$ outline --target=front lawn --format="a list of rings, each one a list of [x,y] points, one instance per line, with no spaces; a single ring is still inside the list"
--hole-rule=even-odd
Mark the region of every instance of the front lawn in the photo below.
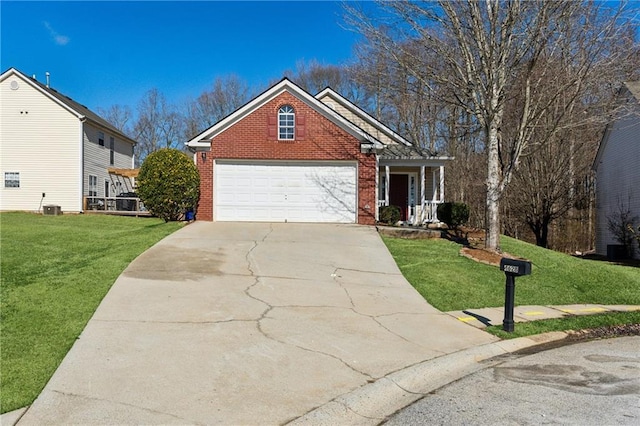
[[[581,259],[535,246],[521,241],[502,236],[501,242],[503,251],[532,261],[532,275],[516,278],[515,305],[556,305],[589,303],[596,304],[627,304],[640,305],[640,268],[610,264],[603,262]],[[459,255],[460,245],[444,239],[414,240],[387,237],[382,237],[405,277],[423,296],[427,301],[439,310],[448,311],[487,307],[504,306],[504,287],[505,277],[499,268],[479,263]]]
[[[0,411],[4,413],[30,404],[45,385],[72,345],[117,277],[135,257],[164,237],[181,227],[179,223],[165,223],[160,219],[89,215],[46,216],[24,213],[1,213],[0,218],[1,275],[0,294],[0,384],[1,390]]]

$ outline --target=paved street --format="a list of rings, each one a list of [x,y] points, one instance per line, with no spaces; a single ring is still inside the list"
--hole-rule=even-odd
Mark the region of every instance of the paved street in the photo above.
[[[640,336],[631,336],[576,344],[528,355],[508,355],[503,357],[503,362],[478,372],[438,390],[393,416],[385,425],[483,425],[564,424],[597,425],[611,424],[640,425]]]

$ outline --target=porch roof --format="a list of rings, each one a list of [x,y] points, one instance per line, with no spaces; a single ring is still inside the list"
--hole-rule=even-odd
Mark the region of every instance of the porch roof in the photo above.
[[[379,158],[382,160],[451,160],[453,157],[440,156],[432,152],[428,149],[415,146],[408,146],[396,144],[389,144],[379,151]]]

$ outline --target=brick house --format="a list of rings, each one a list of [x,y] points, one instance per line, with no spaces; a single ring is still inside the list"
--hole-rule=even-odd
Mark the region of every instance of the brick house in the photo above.
[[[188,142],[201,176],[201,195],[196,219],[214,221],[320,222],[374,224],[378,218],[378,207],[386,205],[400,206],[403,221],[414,224],[437,221],[435,209],[444,199],[444,163],[452,158],[432,154],[427,150],[415,147],[411,143],[329,88],[314,97],[287,79],[284,79]]]

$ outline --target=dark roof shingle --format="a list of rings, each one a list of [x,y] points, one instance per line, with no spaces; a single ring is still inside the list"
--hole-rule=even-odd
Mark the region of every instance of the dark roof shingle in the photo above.
[[[414,146],[408,146],[396,144],[391,144],[386,146],[385,146],[379,155],[381,159],[411,160],[417,160],[435,157],[437,155],[425,148],[421,148]]]

